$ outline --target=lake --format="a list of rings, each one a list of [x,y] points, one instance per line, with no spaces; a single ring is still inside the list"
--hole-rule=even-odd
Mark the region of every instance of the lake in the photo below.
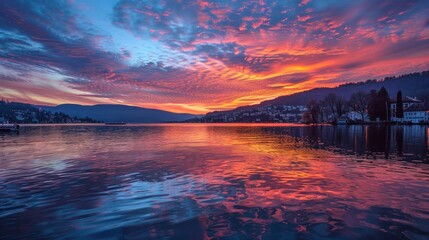
[[[429,239],[429,131],[427,126],[310,126],[283,124],[157,124],[117,126],[83,125],[24,126],[19,134],[0,132],[0,239],[279,239]]]

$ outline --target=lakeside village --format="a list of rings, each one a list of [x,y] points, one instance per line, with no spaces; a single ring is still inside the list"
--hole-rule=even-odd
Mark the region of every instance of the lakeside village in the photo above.
[[[331,93],[320,100],[310,100],[307,105],[263,105],[242,107],[235,110],[220,112],[213,112],[199,118],[194,118],[183,122],[210,123],[232,123],[236,122],[255,123],[296,123],[317,124],[321,123],[342,124],[429,124],[429,100],[423,101],[415,97],[403,96],[401,91],[398,91],[395,98],[390,98],[386,89],[383,86],[379,91],[373,90],[366,92],[360,91],[352,94],[348,100]],[[29,104],[0,100],[0,124],[14,123],[12,124],[31,123],[99,123],[99,121],[89,118],[82,118],[72,117],[63,113],[55,113],[47,111]]]
[[[190,120],[193,122],[218,123],[231,123],[235,122],[264,123],[270,122],[285,123],[300,123],[313,124],[326,123],[343,125],[348,124],[429,124],[429,103],[418,99],[416,97],[402,96],[401,90],[397,92],[396,97],[391,99],[386,89],[383,86],[379,91],[373,90],[368,93],[361,91],[355,93],[351,95],[348,101],[332,93],[327,95],[321,101],[310,100],[307,105],[292,106],[288,105],[273,106],[271,105],[240,109],[223,112],[212,112],[201,118]]]
[[[51,123],[97,123],[100,122],[89,118],[82,118],[72,117],[66,114],[57,112],[55,113],[43,110],[34,106],[27,104],[15,102],[10,102],[2,99],[0,102],[0,124],[6,124],[10,123],[17,124],[26,123],[35,124],[42,123],[40,124]]]

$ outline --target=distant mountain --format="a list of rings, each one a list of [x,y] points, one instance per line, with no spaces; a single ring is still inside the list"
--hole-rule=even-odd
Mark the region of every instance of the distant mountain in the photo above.
[[[41,110],[32,105],[24,103],[16,102],[12,102],[0,100],[0,124],[4,122],[17,123],[97,123],[98,121],[85,117],[86,118],[79,118],[55,111],[51,112],[52,111]]]
[[[249,110],[259,108],[257,107],[272,105],[272,106],[285,105],[306,105],[311,100],[320,100],[330,93],[333,93],[344,98],[344,99],[348,100],[353,93],[360,91],[368,92],[374,89],[378,91],[383,85],[388,91],[391,98],[395,98],[397,91],[401,90],[404,96],[411,96],[419,98],[419,99],[429,101],[429,71],[423,71],[425,72],[407,74],[395,77],[387,77],[382,80],[369,80],[362,82],[344,84],[334,88],[317,88],[302,92],[280,97],[262,102],[259,104],[247,106],[239,107],[233,110],[225,111],[216,111],[207,114],[210,115],[214,115],[232,112],[239,110]]]
[[[153,109],[144,108],[132,106],[122,105],[104,104],[89,106],[73,104],[62,104],[54,107],[44,106],[40,106],[42,109],[53,112],[62,112],[72,116],[83,118],[87,117],[105,122],[116,122],[139,123],[152,123],[176,121],[184,121],[196,117],[196,115],[188,114],[182,114]]]

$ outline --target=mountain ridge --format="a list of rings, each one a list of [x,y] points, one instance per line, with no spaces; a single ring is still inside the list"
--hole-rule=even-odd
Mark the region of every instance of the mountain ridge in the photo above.
[[[406,96],[410,96],[417,97],[423,100],[429,101],[429,71],[424,71],[422,72],[418,72],[397,76],[387,77],[382,80],[378,80],[372,79],[359,82],[342,84],[333,88],[320,87],[288,95],[282,96],[253,105],[241,106],[231,110],[219,111],[215,111],[207,113],[206,116],[210,116],[229,113],[242,110],[250,110],[269,105],[275,106],[282,105],[306,105],[311,100],[321,100],[330,93],[333,93],[348,100],[352,93],[360,91],[370,92],[373,89],[378,90],[382,87],[385,87],[388,91],[391,97],[396,97],[396,92],[400,90]]]
[[[183,121],[198,116],[193,114],[183,113],[176,113],[155,109],[133,106],[117,104],[102,104],[90,105],[68,104],[62,104],[55,106],[40,106],[42,109],[53,112],[62,112],[72,116],[81,117],[88,117],[105,122],[116,122],[139,123],[157,123],[162,122]]]

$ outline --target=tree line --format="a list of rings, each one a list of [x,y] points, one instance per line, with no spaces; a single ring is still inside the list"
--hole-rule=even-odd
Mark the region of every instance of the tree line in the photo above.
[[[303,122],[314,123],[324,122],[337,119],[350,111],[354,111],[356,114],[360,115],[360,119],[364,120],[367,114],[370,121],[378,120],[383,121],[388,121],[390,118],[390,105],[389,107],[390,97],[388,91],[382,86],[378,91],[372,90],[369,92],[359,91],[352,94],[347,100],[333,93],[326,95],[323,99],[318,101],[314,100],[310,100],[307,105],[308,111],[303,115]],[[403,111],[402,106],[402,96],[401,92],[398,92],[398,101],[401,101],[398,111]]]
[[[41,123],[78,123],[82,122],[87,123],[97,123],[98,121],[87,117],[85,118],[72,117],[64,113],[56,112],[50,112],[45,110],[39,109],[29,104],[22,103],[16,102],[12,102],[2,99],[0,101],[0,117],[5,119],[6,121],[14,123],[32,123],[36,122]]]
[[[369,79],[365,81],[357,82],[352,82],[346,83],[339,85],[340,87],[343,86],[362,85],[371,83],[384,82],[400,79],[405,78],[409,80],[412,79],[421,79],[421,77],[428,77],[429,75],[429,71],[423,71],[421,72],[417,72],[395,76],[388,76],[383,79],[378,80],[376,79]]]

